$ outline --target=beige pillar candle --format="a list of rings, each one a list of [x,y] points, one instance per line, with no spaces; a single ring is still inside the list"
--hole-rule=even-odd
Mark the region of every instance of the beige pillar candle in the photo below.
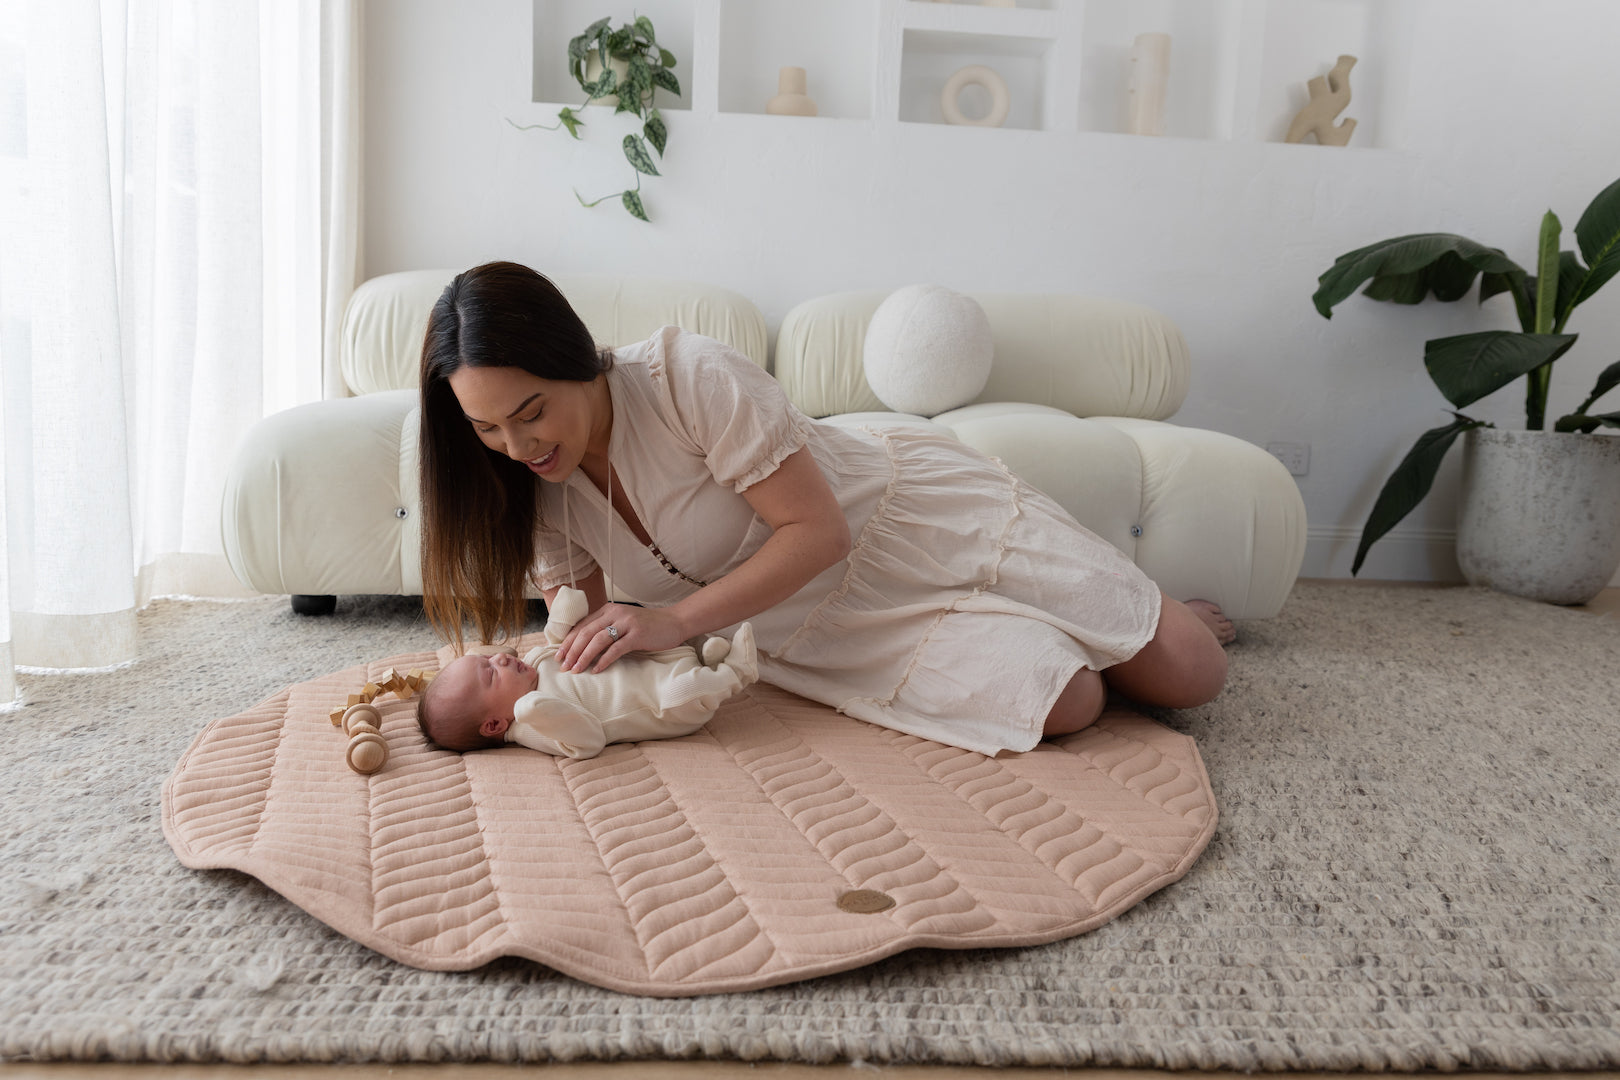
[[[1127,131],[1134,134],[1163,135],[1165,98],[1169,72],[1170,48],[1170,35],[1163,33],[1144,33],[1136,36],[1132,49],[1131,72],[1128,87]]]

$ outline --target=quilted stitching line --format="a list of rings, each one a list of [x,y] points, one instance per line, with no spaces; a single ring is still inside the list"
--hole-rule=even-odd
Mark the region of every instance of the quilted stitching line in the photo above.
[[[179,839],[189,853],[237,851],[245,858],[251,858],[260,836],[276,762],[281,753],[286,731],[284,716],[292,697],[290,688],[239,717],[217,719],[185,750],[171,778],[162,785],[162,800],[173,823],[173,837]],[[261,714],[276,730],[274,746],[264,755],[268,762],[249,772],[236,765],[237,740],[233,738],[222,749],[211,740],[215,728],[251,719],[257,729]],[[237,784],[228,795],[216,795],[204,802],[192,802],[192,793],[206,791],[223,771],[220,764],[231,766],[228,771]],[[245,826],[236,821],[245,795],[252,812]],[[245,841],[225,839],[233,835],[246,837]]]
[[[885,729],[885,737],[919,770],[996,827],[1067,886],[1082,894],[1089,902],[1100,905],[1108,889],[1130,879],[1147,864],[1136,851],[1096,823],[1080,816],[1065,804],[1026,779],[1011,774],[997,759],[933,743],[906,734]],[[1099,886],[1089,879],[1126,856],[1136,856],[1136,866],[1120,868]],[[1053,858],[1052,844],[1064,845],[1061,857]],[[1099,845],[1107,845],[1113,851],[1098,851]],[[1065,867],[1079,859],[1084,865]],[[1022,805],[1034,797],[1034,805]]]
[[[731,743],[719,742],[785,818],[820,853],[830,867],[854,889],[870,888],[885,892],[911,891],[928,882],[942,883],[949,888],[925,897],[894,897],[899,903],[881,913],[907,934],[917,931],[916,923],[947,912],[936,903],[957,893],[970,905],[951,913],[985,908],[984,904],[893,819],[866,797],[826,759],[815,752],[750,689],[746,694],[761,705],[766,719],[780,731],[780,737],[769,740],[747,761]],[[880,818],[885,826],[879,835],[899,838],[901,846],[879,851],[855,833]],[[902,875],[920,868],[928,871],[927,877],[901,881]],[[870,873],[861,873],[860,866],[875,859],[882,864]],[[896,866],[892,858],[896,851],[907,851],[907,863]],[[823,807],[834,811],[817,821],[808,818]],[[751,733],[760,734],[763,723],[754,724]],[[927,910],[919,910],[919,905],[930,901]],[[870,812],[860,815],[862,805]]]
[[[244,853],[248,857],[252,857],[261,837],[266,810],[279,772],[278,766],[287,741],[287,720],[284,716],[277,726],[275,745],[271,752],[260,790],[261,796],[256,803]],[[289,707],[291,702],[291,690],[287,698]]]
[[[448,818],[460,807],[466,807],[466,823],[444,823],[435,843],[407,868],[389,868],[388,848],[413,844],[419,829],[400,827],[420,820],[419,798],[425,785],[435,783],[432,777],[418,775],[402,786],[388,770],[366,776],[369,828],[367,851],[372,902],[372,928],[411,948],[422,948],[422,942],[460,929],[473,938],[481,937],[492,927],[509,926],[494,877],[494,863],[485,844],[485,822],[464,755],[441,759],[444,778],[437,781],[436,801]],[[397,898],[400,887],[422,879],[422,861],[442,864],[434,873],[441,880],[455,879],[452,906],[430,917],[412,908],[417,898],[409,887]],[[411,707],[399,701],[381,704],[385,727],[391,716]],[[424,937],[408,938],[401,931],[414,923],[432,931]],[[471,852],[477,852],[477,873],[470,881],[464,877]],[[367,672],[367,679],[385,669],[380,663]],[[458,922],[443,918],[453,909]]]
[[[1114,740],[1116,752],[1121,742],[1137,748],[1130,756],[1106,768],[1098,759],[1102,748],[1089,748],[1084,752],[1069,750],[1066,745],[1060,748],[1085,762],[1086,766],[1102,775],[1122,790],[1129,791],[1157,806],[1168,814],[1186,820],[1186,816],[1171,809],[1170,803],[1200,790],[1199,778],[1181,767],[1165,755],[1148,745],[1119,734],[1112,726],[1106,714],[1094,724],[1076,735],[1088,742],[1097,741],[1104,737]],[[1131,781],[1150,774],[1162,767],[1169,767],[1174,774],[1144,789],[1133,787]],[[1146,758],[1149,765],[1138,769],[1125,779],[1116,774],[1123,765]],[[1180,782],[1182,788],[1166,799],[1157,795],[1163,787]],[[1204,808],[1201,801],[1197,808]]]
[[[750,941],[765,935],[743,901],[642,749],[628,747],[589,759],[558,763],[563,779],[626,910],[649,971],[652,976],[711,945],[717,936],[746,921],[753,932],[722,960],[742,952]],[[693,916],[683,911],[676,921],[659,927],[653,913],[706,895],[711,897],[707,909],[696,918],[721,912],[735,903],[742,911],[726,925],[694,942],[659,943],[670,933],[694,922]],[[662,831],[650,837],[643,815],[626,810],[647,808],[662,801],[672,812],[657,815]],[[666,871],[673,864],[692,863],[677,880],[644,882],[645,874]],[[777,952],[769,938],[765,964]],[[719,960],[706,960],[700,967],[713,967]],[[718,879],[705,883],[700,879],[711,873]]]

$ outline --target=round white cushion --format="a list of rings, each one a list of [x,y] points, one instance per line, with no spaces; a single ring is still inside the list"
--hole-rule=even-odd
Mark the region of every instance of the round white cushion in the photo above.
[[[969,297],[940,285],[910,285],[892,292],[874,312],[866,332],[863,349],[864,372],[871,389],[883,404],[898,412],[932,416],[972,402],[986,387],[994,352],[990,323],[981,306]]]

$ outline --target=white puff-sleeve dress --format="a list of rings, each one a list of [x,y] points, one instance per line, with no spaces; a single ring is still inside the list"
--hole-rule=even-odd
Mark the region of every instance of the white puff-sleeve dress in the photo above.
[[[987,754],[1032,749],[1057,696],[1081,667],[1100,670],[1130,658],[1154,636],[1161,593],[1130,559],[999,464],[945,434],[852,429],[812,421],[792,406],[774,379],[742,354],[711,339],[666,326],[643,343],[618,349],[607,379],[614,412],[609,457],[626,496],[654,544],[644,546],[580,469],[560,484],[540,481],[541,520],[535,577],[543,590],[570,583],[602,565],[618,592],[648,606],[668,606],[731,571],[759,549],[771,532],[741,494],[806,446],[837,496],[851,527],[852,551],[785,601],[751,618],[759,654],[759,678],[870,723]]]

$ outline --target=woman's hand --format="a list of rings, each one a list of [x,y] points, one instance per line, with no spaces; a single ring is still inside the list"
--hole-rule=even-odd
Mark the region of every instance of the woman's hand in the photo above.
[[[564,639],[556,656],[562,671],[600,673],[626,653],[632,651],[658,651],[682,645],[688,637],[677,618],[667,610],[612,603],[606,603],[580,620]]]

